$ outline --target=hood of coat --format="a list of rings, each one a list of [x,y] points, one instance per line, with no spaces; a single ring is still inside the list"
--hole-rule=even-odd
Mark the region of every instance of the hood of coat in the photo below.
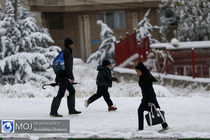
[[[156,78],[153,77],[153,76],[143,63],[139,62],[141,63],[137,63],[139,64],[135,66],[135,69],[137,69],[141,71],[142,73],[141,77],[140,75],[139,78],[139,83],[140,85],[145,82],[156,82],[157,81]]]

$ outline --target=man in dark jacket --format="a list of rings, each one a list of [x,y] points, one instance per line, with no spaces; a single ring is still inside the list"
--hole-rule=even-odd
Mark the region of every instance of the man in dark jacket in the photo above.
[[[66,38],[64,42],[65,47],[63,51],[64,52],[64,56],[65,70],[58,74],[56,74],[56,83],[60,84],[59,85],[59,88],[58,93],[56,97],[54,97],[52,102],[50,115],[57,117],[62,117],[62,115],[58,114],[57,111],[60,105],[61,100],[64,96],[66,89],[69,91],[69,95],[67,97],[67,103],[69,111],[69,114],[77,114],[81,113],[80,111],[76,111],[75,106],[75,90],[72,84],[74,82],[73,69],[73,58],[72,56],[73,42],[70,38]]]
[[[88,105],[98,99],[102,96],[103,96],[103,97],[106,102],[108,106],[108,111],[115,111],[117,108],[113,106],[113,103],[111,99],[110,100],[110,96],[108,90],[109,87],[112,87],[112,81],[116,81],[117,83],[121,82],[116,78],[111,76],[110,63],[110,61],[105,59],[104,61],[103,59],[102,65],[98,66],[97,71],[98,69],[97,81],[96,79],[97,89],[97,93],[92,96],[87,100],[85,102],[85,106],[88,107]]]

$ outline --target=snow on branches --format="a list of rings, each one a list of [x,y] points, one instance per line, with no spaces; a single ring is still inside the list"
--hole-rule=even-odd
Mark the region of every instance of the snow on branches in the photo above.
[[[168,34],[171,29],[174,29],[174,38],[176,38],[180,41],[198,41],[209,40],[210,38],[210,1],[208,0],[195,0],[191,1],[187,0],[162,0],[159,9],[161,14],[160,15],[160,32],[163,36],[163,41],[168,42],[167,39],[164,39]]]
[[[152,26],[150,23],[150,21],[148,17],[151,9],[149,9],[145,14],[143,18],[138,24],[139,28],[137,30],[137,39],[140,43],[141,41],[141,40],[147,37],[149,37],[150,41],[151,44],[158,43],[160,42],[156,40],[157,39],[152,38],[152,36],[150,32],[154,30],[152,29],[158,29],[158,26]]]
[[[34,17],[30,13],[23,11],[23,10],[18,3],[17,20],[16,22],[14,14],[14,9],[11,1],[7,0],[5,6],[4,10],[2,14],[2,18],[0,20],[0,66],[1,64],[0,71],[0,79],[2,82],[19,83],[23,83],[29,80],[35,80],[39,79],[41,81],[47,78],[53,78],[50,76],[43,73],[49,69],[52,60],[57,54],[60,49],[59,47],[48,47],[48,43],[52,43],[54,42],[48,33],[43,32],[41,28],[36,25],[36,21]],[[46,76],[40,76],[44,75]]]
[[[88,57],[87,62],[88,63],[95,66],[100,65],[102,63],[103,59],[107,59],[110,60],[112,68],[113,67],[115,66],[115,56],[114,43],[116,40],[116,39],[113,35],[113,31],[104,23],[100,20],[98,20],[97,23],[100,26],[101,30],[100,36],[101,38],[102,43],[101,44],[99,47],[99,50],[98,50],[90,56]]]

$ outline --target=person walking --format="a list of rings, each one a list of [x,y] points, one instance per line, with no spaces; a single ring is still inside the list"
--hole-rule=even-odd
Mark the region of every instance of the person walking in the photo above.
[[[102,65],[100,65],[97,67],[98,73],[96,81],[97,87],[97,93],[91,96],[89,99],[85,101],[85,107],[87,107],[96,100],[103,96],[104,99],[108,106],[108,111],[113,111],[117,110],[117,108],[113,106],[113,103],[111,99],[110,100],[110,95],[107,88],[112,87],[112,81],[114,81],[118,83],[120,82],[119,79],[116,78],[111,76],[110,63],[110,61],[106,59],[105,58],[102,62]]]
[[[151,106],[155,106],[156,108],[160,108],[160,107],[156,98],[156,95],[154,91],[152,83],[157,81],[152,75],[143,63],[139,62],[135,67],[135,70],[138,76],[139,76],[139,80],[138,83],[141,88],[142,92],[143,99],[142,97],[141,103],[138,109],[138,129],[139,131],[143,130],[144,126],[144,111],[150,111],[151,107]],[[161,130],[165,130],[169,129],[168,124],[165,122],[161,124],[163,129]]]
[[[66,89],[68,90],[69,94],[67,97],[67,104],[69,112],[69,114],[80,114],[81,112],[76,110],[75,107],[75,90],[72,84],[73,83],[74,83],[73,67],[73,63],[72,50],[74,46],[73,47],[73,42],[71,38],[67,38],[64,40],[64,44],[65,48],[63,49],[64,57],[65,70],[56,75],[56,83],[58,83],[59,87],[58,93],[56,97],[54,97],[51,106],[51,110],[50,115],[56,117],[61,117],[63,116],[57,113],[59,112],[57,112],[60,105],[61,101],[64,96]]]

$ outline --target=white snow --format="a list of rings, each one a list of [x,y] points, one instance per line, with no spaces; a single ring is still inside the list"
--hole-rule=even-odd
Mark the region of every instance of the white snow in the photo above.
[[[151,72],[153,76],[163,78],[170,79],[179,80],[186,81],[199,82],[206,83],[210,83],[210,78],[193,78],[189,76],[174,75],[170,74],[165,74],[153,72]],[[117,67],[113,70],[120,73],[129,74],[136,74],[135,70],[133,69],[123,68]]]
[[[168,42],[167,37],[169,34],[173,34],[174,37],[181,41],[191,41],[206,40],[210,40],[209,35],[210,31],[209,29],[210,25],[209,14],[209,9],[210,1],[208,0],[195,0],[191,1],[187,0],[161,0],[161,2],[159,6],[160,14],[159,13],[160,21],[159,25],[160,27],[160,31],[161,37],[163,42]],[[169,31],[171,26],[175,25],[177,27],[173,31]]]
[[[56,55],[58,48],[54,47],[49,47],[48,43],[52,43],[54,42],[48,33],[43,31],[43,29],[37,26],[35,18],[27,11],[23,11],[24,9],[18,3],[17,7],[18,9],[17,16],[17,20],[14,19],[14,8],[11,1],[7,0],[5,4],[5,7],[2,13],[2,17],[0,20],[0,65],[1,63],[0,70],[0,79],[1,83],[3,82],[18,83],[33,79],[34,80],[42,80],[39,78],[44,76],[42,72],[46,72],[51,64],[53,59]],[[47,75],[49,76],[42,79],[49,79],[51,75]]]
[[[189,42],[179,42],[178,47],[174,47],[171,43],[162,43],[152,44],[149,46],[153,49],[155,49],[166,48],[168,50],[175,50],[186,49],[190,49],[195,48],[193,49],[199,48],[197,49],[206,48],[210,48],[210,41],[193,41]]]
[[[137,110],[140,103],[140,97],[122,97],[114,98],[112,97],[113,102],[117,105],[118,109],[116,112],[107,112],[107,106],[102,98],[98,100],[92,104],[86,109],[83,105],[86,98],[76,98],[76,108],[82,111],[82,115],[67,115],[68,112],[65,98],[63,99],[60,107],[59,112],[64,115],[63,119],[70,119],[70,134],[30,134],[30,136],[47,137],[108,137],[131,138],[137,138],[135,137],[144,138],[195,138],[197,137],[202,138],[210,138],[210,110],[206,108],[210,105],[209,98],[197,97],[174,97],[172,98],[168,97],[158,98],[159,103],[166,114],[166,119],[169,125],[170,129],[167,133],[160,133],[156,132],[162,127],[159,125],[151,127],[148,127],[145,121],[145,130],[141,132],[136,132],[137,126]],[[0,119],[56,119],[49,116],[50,105],[53,98],[22,98],[18,99],[4,98],[0,98],[0,111],[1,109]],[[0,134],[0,137],[13,136],[12,134],[7,135],[5,134]],[[13,134],[16,136],[23,136],[23,134]]]
[[[134,65],[133,62],[135,60],[140,56],[138,55],[140,54],[136,53],[135,54],[131,56],[121,64],[120,63],[119,67],[124,67],[128,65]]]
[[[119,67],[115,67],[114,70],[115,71],[121,73],[125,73],[136,74],[135,70],[133,69],[123,68]]]
[[[178,47],[179,43],[179,42],[180,41],[175,38],[173,38],[170,43],[175,47]]]
[[[106,102],[101,98],[93,103],[86,109],[84,106],[84,101],[96,92],[96,80],[95,80],[97,73],[96,69],[88,65],[79,59],[74,59],[74,70],[75,82],[82,82],[78,85],[75,85],[76,93],[76,108],[82,111],[82,114],[78,115],[68,115],[67,103],[66,102],[66,97],[63,98],[58,112],[64,115],[63,119],[70,119],[70,127],[71,129],[69,134],[4,134],[0,133],[0,137],[11,137],[32,138],[58,137],[62,138],[77,137],[83,138],[84,137],[98,137],[102,138],[106,137],[119,138],[198,138],[210,138],[210,111],[208,108],[210,105],[209,99],[210,97],[208,92],[202,93],[199,91],[193,93],[190,89],[186,89],[170,88],[155,84],[153,85],[160,105],[166,114],[166,119],[169,125],[170,129],[167,133],[160,133],[156,132],[162,127],[160,125],[151,127],[147,126],[145,121],[145,130],[141,132],[137,132],[137,110],[141,100],[141,90],[136,80],[128,82],[121,80],[121,84],[114,83],[112,88],[109,89],[110,94],[114,104],[119,108],[116,112],[108,112]],[[56,119],[49,116],[51,102],[53,96],[56,96],[59,87],[46,87],[46,91],[41,88],[42,83],[29,81],[25,84],[16,84],[12,86],[8,84],[0,86],[0,119]],[[135,70],[116,68],[122,72],[126,72],[135,73]],[[48,71],[49,74],[53,75],[53,71]]]

